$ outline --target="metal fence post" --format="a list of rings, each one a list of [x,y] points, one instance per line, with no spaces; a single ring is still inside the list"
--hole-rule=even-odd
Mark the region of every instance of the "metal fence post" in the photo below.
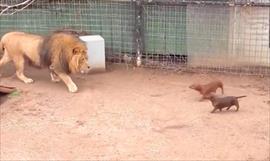
[[[142,62],[142,58],[143,44],[143,14],[143,0],[136,0],[135,3],[135,36],[136,54],[136,64],[138,67],[141,66]]]

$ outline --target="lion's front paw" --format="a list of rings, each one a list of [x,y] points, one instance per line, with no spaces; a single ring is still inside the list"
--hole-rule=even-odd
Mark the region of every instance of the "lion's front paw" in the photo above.
[[[61,81],[60,79],[51,79],[52,82],[57,83]]]
[[[35,81],[33,79],[29,78],[28,78],[24,80],[24,83],[29,84],[33,83]]]
[[[73,83],[68,86],[69,92],[73,92],[72,93],[79,91],[78,90],[77,86]]]

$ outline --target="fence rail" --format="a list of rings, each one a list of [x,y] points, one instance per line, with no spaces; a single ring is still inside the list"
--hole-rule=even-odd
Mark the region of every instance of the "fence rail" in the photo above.
[[[106,44],[106,60],[115,63],[130,63],[147,67],[172,69],[181,70],[225,72],[229,73],[263,75],[270,75],[270,38],[269,34],[270,14],[270,0],[156,0],[48,0],[16,0],[12,1],[4,0],[0,0],[0,34],[14,30],[18,30],[41,34],[46,34],[51,31],[61,28],[72,28],[79,31],[84,31],[94,34],[98,34],[104,37]]]

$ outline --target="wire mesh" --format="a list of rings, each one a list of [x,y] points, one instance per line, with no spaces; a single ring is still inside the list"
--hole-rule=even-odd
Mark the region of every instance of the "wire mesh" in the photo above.
[[[91,34],[98,34],[104,37],[106,45],[106,58],[107,62],[121,63],[123,62],[135,64],[139,55],[142,59],[142,65],[146,67],[198,71],[209,71],[233,73],[257,74],[270,75],[270,51],[269,36],[270,4],[270,0],[177,0],[173,1],[163,0],[146,0],[139,6],[132,0],[23,0],[16,0],[12,1],[4,0],[0,0],[0,34],[2,35],[9,31],[17,30],[45,35],[54,30],[65,28],[71,28],[78,31],[85,31]],[[138,36],[139,34],[142,45],[138,45]],[[140,6],[141,12],[135,12]],[[138,47],[142,47],[138,56]],[[142,26],[137,25],[138,22],[142,22]],[[141,27],[137,35],[138,26]]]
[[[148,58],[151,60],[145,62],[147,66],[154,67],[171,68],[176,69],[209,71],[254,74],[264,74],[269,75],[270,60],[269,39],[269,6],[237,6],[205,4],[201,5],[197,4],[179,5],[172,5],[171,3],[164,5],[158,4],[147,4],[144,6],[145,14],[145,29],[146,61]]]

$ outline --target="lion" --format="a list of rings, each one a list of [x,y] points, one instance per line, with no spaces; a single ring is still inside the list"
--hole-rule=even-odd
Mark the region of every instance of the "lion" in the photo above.
[[[90,72],[90,67],[88,63],[87,50],[86,44],[81,40],[76,35],[63,32],[57,32],[45,38],[44,42],[41,48],[42,49],[41,54],[45,63],[45,65],[49,66],[51,73],[50,73],[52,81],[57,82],[61,80],[65,83],[68,88],[70,92],[76,92],[78,89],[76,85],[72,80],[68,74],[73,72],[73,74],[78,73],[84,74]]]
[[[27,57],[31,62],[33,64],[36,66],[40,66],[41,65],[39,52],[40,50],[41,44],[42,44],[44,40],[42,36],[24,33],[25,32],[9,32],[2,36],[2,38],[0,42],[1,51],[3,55],[0,61],[0,67],[8,63],[8,62],[13,61],[14,64],[16,69],[16,73],[17,77],[25,83],[32,83],[33,79],[29,78],[24,75],[24,64],[25,60],[24,57]]]
[[[61,80],[65,83],[71,93],[79,91],[77,87],[68,74],[73,73],[87,73],[90,71],[90,67],[88,63],[87,48],[84,42],[80,40],[78,36],[72,34],[61,32],[53,33],[49,36],[45,37],[38,35],[31,34],[23,32],[9,32],[4,35],[0,41],[0,45],[3,55],[0,61],[0,67],[8,62],[13,61],[16,69],[16,73],[17,77],[25,83],[33,83],[33,79],[29,78],[24,75],[24,67],[25,57],[29,59],[32,64],[37,67],[43,67],[47,66],[50,71],[51,80],[54,82],[58,82]]]

